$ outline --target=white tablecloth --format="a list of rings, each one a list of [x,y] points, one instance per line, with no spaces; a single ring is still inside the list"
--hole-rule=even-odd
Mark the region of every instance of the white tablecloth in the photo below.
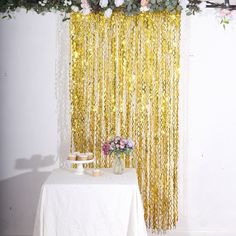
[[[145,236],[147,235],[143,212],[143,208],[136,175],[135,169],[126,169],[125,173],[121,175],[114,175],[110,169],[103,169],[104,173],[102,176],[96,177],[87,174],[79,176],[62,169],[57,169],[51,174],[42,187],[39,205],[35,223],[34,236]]]

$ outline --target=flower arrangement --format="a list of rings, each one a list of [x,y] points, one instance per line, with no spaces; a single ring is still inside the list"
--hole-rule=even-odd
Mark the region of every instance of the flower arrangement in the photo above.
[[[132,139],[125,139],[121,137],[117,136],[109,141],[107,141],[103,144],[102,149],[104,155],[106,156],[113,153],[116,155],[119,155],[123,153],[128,154],[134,149],[134,141],[133,143]]]
[[[219,19],[220,23],[223,27],[225,30],[226,26],[227,25],[231,22],[229,21],[232,21],[234,14],[234,12],[227,9],[222,9],[218,10],[217,16]]]
[[[0,9],[0,13],[3,13],[2,18],[12,18],[11,14],[18,8],[24,8],[28,11],[29,10],[33,10],[38,13],[41,13],[59,11],[65,13],[64,21],[70,18],[65,15],[68,13],[79,12],[85,15],[92,13],[102,12],[107,19],[112,16],[113,11],[122,11],[128,15],[132,15],[144,12],[153,12],[168,11],[174,13],[182,10],[186,11],[186,15],[193,15],[198,12],[202,11],[206,6],[206,2],[207,3],[214,6],[218,5],[213,2],[204,0],[23,0],[19,1],[15,0],[1,0]],[[228,24],[228,15],[223,18],[222,24]],[[226,7],[222,4],[218,4],[222,10]],[[226,3],[230,0],[225,0]],[[229,5],[230,7],[233,5]]]
[[[12,18],[12,13],[19,8],[24,8],[28,11],[29,10],[33,10],[39,14],[43,14],[46,12],[54,12],[58,11],[64,13],[64,17],[63,21],[70,19],[67,14],[75,12],[79,12],[82,14],[87,15],[91,13],[103,13],[105,18],[111,18],[113,11],[121,11],[128,15],[133,15],[146,12],[154,12],[167,11],[173,13],[182,11],[182,10],[186,12],[186,15],[194,15],[199,12],[203,11],[207,7],[216,8],[220,10],[220,14],[217,15],[220,20],[220,24],[222,24],[224,28],[232,19],[232,11],[236,9],[236,5],[231,5],[228,0],[224,0],[224,3],[220,4],[213,2],[215,1],[197,0],[20,0],[22,1],[14,0],[1,0],[0,7],[0,18]]]
[[[124,153],[125,154],[130,154],[130,153],[134,148],[134,142],[129,138],[130,139],[125,139],[119,136],[116,137],[106,142],[105,142],[102,147],[103,154],[106,156],[113,153],[115,154],[115,158],[113,161],[113,172],[116,174],[122,174],[125,168],[125,166],[123,161],[121,158],[120,154]]]
[[[51,12],[58,11],[62,12],[67,13],[79,12],[85,15],[92,13],[102,12],[107,19],[112,15],[113,11],[122,11],[128,15],[132,15],[147,11],[152,12],[166,11],[173,12],[180,11],[182,8],[179,0],[123,0],[23,0],[19,1],[11,0],[1,0],[0,9],[0,13],[3,13],[3,18],[7,17],[11,18],[12,12],[19,8],[24,8],[28,11],[29,10],[33,10],[39,13]]]
[[[106,18],[109,18],[113,12],[118,10],[123,12],[128,15],[132,15],[144,12],[154,12],[165,11],[174,12],[184,10],[187,15],[193,15],[198,12],[200,12],[205,8],[207,4],[211,6],[215,6],[221,9],[233,10],[230,8],[235,7],[232,9],[236,10],[236,5],[229,5],[229,0],[225,0],[226,5],[224,4],[217,4],[213,1],[199,0],[23,0],[19,1],[13,0],[1,0],[0,9],[0,13],[4,13],[3,14],[2,18],[11,18],[12,12],[19,8],[24,8],[28,11],[29,10],[33,10],[39,13],[51,12],[56,11],[64,12],[65,16],[64,20],[70,19],[66,16],[66,12],[67,13],[79,12],[85,15],[89,14],[93,12],[95,13],[102,12]],[[221,24],[228,24],[228,15],[223,17]]]

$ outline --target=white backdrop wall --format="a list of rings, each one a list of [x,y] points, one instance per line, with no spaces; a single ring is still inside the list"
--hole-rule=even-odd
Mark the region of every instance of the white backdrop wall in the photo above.
[[[236,73],[235,69],[236,43],[236,22],[234,18],[234,22],[224,30],[210,10],[196,17],[191,17],[189,32],[182,30],[183,34],[187,33],[189,38],[188,55],[186,62],[188,65],[188,76],[181,78],[187,80],[185,88],[187,90],[181,93],[186,94],[187,106],[186,120],[187,128],[187,134],[184,141],[185,150],[184,163],[184,196],[186,212],[186,217],[184,221],[187,231],[196,232],[196,235],[236,235],[236,190],[236,186],[235,182],[236,176],[235,166],[236,162],[236,151],[235,147],[236,141]]]
[[[175,236],[236,236],[236,230],[236,186],[235,181],[236,177],[235,164],[236,150],[234,147],[236,143],[236,74],[235,67],[236,45],[236,23],[235,21],[224,30],[216,18],[214,11],[210,10],[205,10],[202,14],[192,17],[182,16],[182,22],[181,63],[180,100],[180,185],[180,216],[179,223],[175,231],[168,234]]]
[[[180,135],[180,208],[179,223],[176,229],[166,235],[181,236],[236,236],[236,185],[234,181],[236,177],[235,165],[236,149],[236,75],[235,71],[236,39],[236,27],[229,27],[224,31],[215,19],[214,15],[208,14],[191,17],[183,17],[182,26],[182,59],[180,94]],[[55,72],[57,31],[56,26],[56,16],[52,14],[41,16],[31,13],[26,14],[22,12],[16,14],[16,19],[10,20],[1,20],[0,25],[0,131],[1,135],[0,162],[0,236],[31,235],[40,186],[52,169],[57,166],[57,157],[61,155],[61,150],[58,145],[57,105],[55,87],[57,80]]]
[[[32,235],[33,224],[41,185],[48,175],[51,169],[57,166],[57,121],[55,87],[55,68],[56,46],[56,18],[53,14],[48,14],[44,16],[39,16],[35,13],[30,13],[26,14],[24,11],[16,14],[16,18],[11,20],[0,20],[0,196],[0,235]]]

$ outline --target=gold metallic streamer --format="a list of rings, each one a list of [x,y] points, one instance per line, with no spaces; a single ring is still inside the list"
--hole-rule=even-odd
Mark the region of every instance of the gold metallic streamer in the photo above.
[[[114,13],[110,19],[106,19],[102,14],[92,14],[85,16],[78,14],[72,14],[70,23],[71,41],[71,75],[70,92],[71,96],[72,132],[74,150],[83,152],[90,151],[94,153],[96,158],[96,167],[111,167],[112,160],[102,157],[101,148],[102,142],[114,136],[119,135],[132,138],[136,144],[134,153],[125,159],[126,166],[131,167],[136,162],[138,179],[144,203],[145,217],[147,226],[155,231],[171,229],[176,226],[178,218],[178,184],[177,180],[178,168],[178,111],[179,51],[180,15],[163,12],[159,13],[147,13],[134,16],[126,16],[122,13]]]

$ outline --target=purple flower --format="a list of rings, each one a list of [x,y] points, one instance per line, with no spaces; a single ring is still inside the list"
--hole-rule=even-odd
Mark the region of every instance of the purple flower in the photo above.
[[[134,142],[130,139],[128,139],[127,146],[129,148],[133,149],[134,147]]]
[[[108,155],[111,149],[111,145],[107,142],[105,142],[102,147],[103,154],[106,156]]]

